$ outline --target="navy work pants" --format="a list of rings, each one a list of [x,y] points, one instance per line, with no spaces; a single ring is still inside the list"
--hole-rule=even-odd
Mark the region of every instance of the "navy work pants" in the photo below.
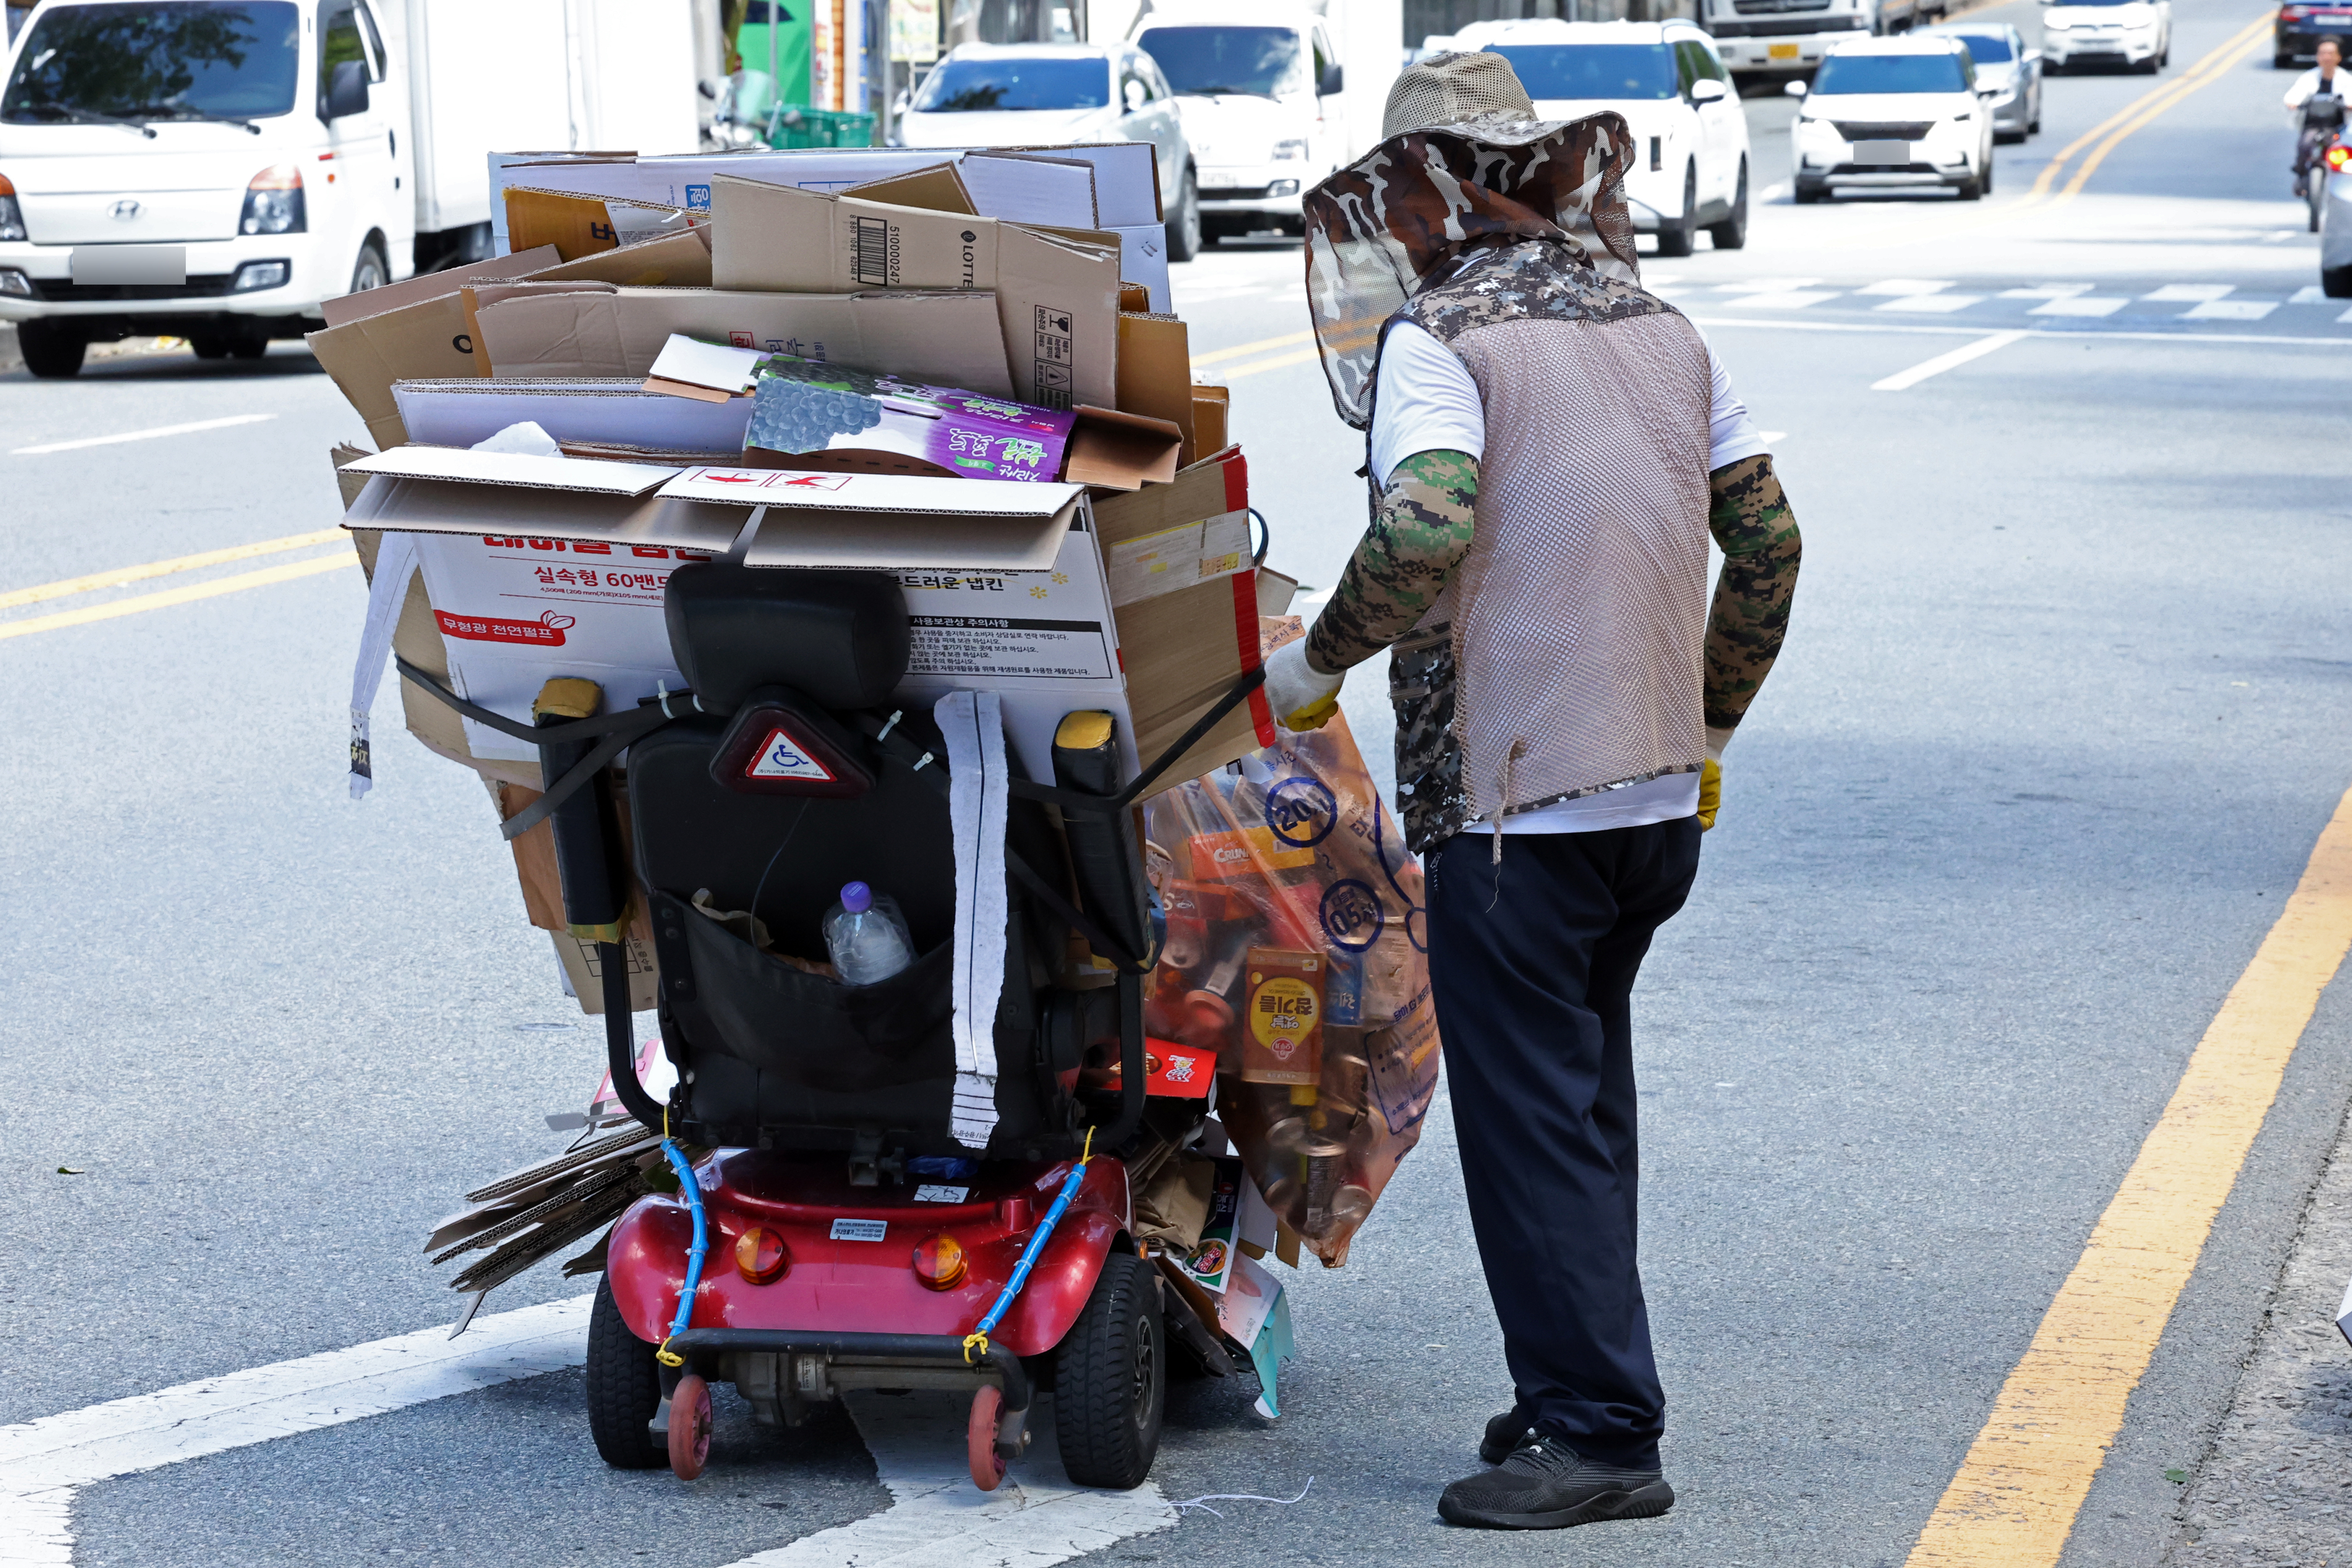
[[[1589,832],[1508,835],[1498,869],[1489,834],[1457,833],[1428,856],[1429,967],[1471,1218],[1522,1416],[1597,1463],[1654,1468],[1664,1413],[1637,1263],[1638,1138],[1629,993],[1655,929],[1682,907],[1697,869],[1700,831],[1695,817],[1643,826]]]

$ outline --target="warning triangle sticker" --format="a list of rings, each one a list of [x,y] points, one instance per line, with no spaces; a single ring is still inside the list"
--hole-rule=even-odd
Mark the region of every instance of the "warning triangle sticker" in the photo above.
[[[784,727],[772,727],[744,775],[754,779],[796,779],[827,782],[835,782],[835,776],[814,758]]]

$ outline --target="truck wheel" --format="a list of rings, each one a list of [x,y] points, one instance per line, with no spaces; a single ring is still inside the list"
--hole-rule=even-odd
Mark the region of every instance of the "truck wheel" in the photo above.
[[[227,358],[232,351],[232,340],[222,334],[206,333],[191,335],[187,340],[192,352],[197,359],[205,361],[216,361]]]
[[[648,1469],[669,1465],[668,1449],[650,1437],[647,1426],[661,1404],[659,1371],[654,1346],[636,1337],[622,1318],[607,1279],[601,1281],[593,1304],[585,1365],[585,1387],[591,1434],[598,1453],[610,1467],[625,1469]]]
[[[1164,1409],[1164,1331],[1155,1273],[1142,1260],[1115,1248],[1106,1258],[1089,1299],[1055,1352],[1055,1432],[1067,1477],[1076,1485],[1125,1490],[1141,1485],[1155,1460]]]
[[[1197,183],[1194,172],[1189,165],[1183,174],[1178,203],[1166,225],[1168,259],[1171,262],[1188,262],[1196,256],[1202,246],[1202,228],[1198,199]]]
[[[383,287],[389,281],[388,267],[380,250],[371,242],[363,246],[355,264],[349,292],[354,293]]]
[[[1730,213],[1725,220],[1710,226],[1709,231],[1713,247],[1718,250],[1737,250],[1744,247],[1748,219],[1748,169],[1744,157],[1739,164],[1735,196]]]
[[[79,374],[84,361],[88,342],[79,330],[66,323],[30,320],[17,324],[19,350],[27,370],[39,379],[70,379]]]
[[[1681,215],[1674,220],[1662,219],[1656,235],[1657,255],[1663,257],[1685,257],[1693,255],[1696,247],[1696,163],[1686,164]]]
[[[2324,296],[2332,298],[2352,298],[2352,265],[2332,268],[2323,268],[2321,274],[2321,285]]]

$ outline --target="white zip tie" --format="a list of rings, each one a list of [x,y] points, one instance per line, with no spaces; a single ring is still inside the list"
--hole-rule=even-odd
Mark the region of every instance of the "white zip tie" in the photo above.
[[[884,741],[903,717],[903,709],[894,711],[875,738],[877,744]]]
[[[935,754],[927,750],[913,766],[911,770],[918,772],[935,760]]]
[[[1315,1478],[1311,1475],[1297,1496],[1287,1500],[1252,1494],[1206,1494],[1198,1498],[1172,1502],[1171,1506],[1180,1511],[1197,1507],[1220,1519],[1224,1517],[1223,1512],[1210,1505],[1217,1500],[1251,1500],[1289,1506],[1301,1501],[1311,1489]]]

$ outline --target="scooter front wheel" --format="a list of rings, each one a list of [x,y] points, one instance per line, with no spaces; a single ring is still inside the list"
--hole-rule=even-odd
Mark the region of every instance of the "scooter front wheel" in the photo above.
[[[1000,1485],[1006,1472],[1006,1464],[997,1447],[998,1433],[1003,1406],[1002,1392],[994,1385],[984,1385],[975,1393],[968,1422],[967,1436],[969,1469],[977,1489],[991,1492]]]
[[[667,1452],[671,1469],[682,1479],[692,1480],[702,1475],[709,1457],[713,1423],[711,1395],[706,1379],[690,1371],[680,1377],[672,1394],[667,1437]]]

